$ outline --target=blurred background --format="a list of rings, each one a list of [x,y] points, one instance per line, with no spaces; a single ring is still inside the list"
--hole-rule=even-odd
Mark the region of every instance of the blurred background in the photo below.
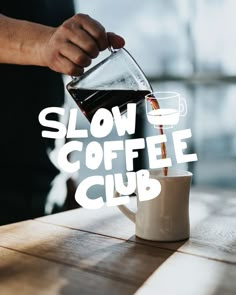
[[[188,109],[188,113],[172,131],[191,128],[192,132],[192,139],[187,141],[189,152],[197,153],[199,161],[180,166],[190,170],[194,173],[194,184],[232,188],[236,188],[236,56],[236,21],[235,17],[236,0],[148,0],[144,1],[132,0],[107,1],[103,0],[91,0],[89,1],[75,1],[77,12],[85,13],[101,22],[108,30],[118,33],[126,39],[126,48],[133,56],[144,71],[154,90],[159,91],[176,91],[186,98]],[[157,130],[150,125],[140,112],[138,122],[139,122],[138,137],[157,134]],[[83,167],[80,171],[78,182],[90,175],[96,175],[104,173],[103,167],[100,171],[92,171]],[[112,173],[124,170],[124,162],[120,156]],[[79,128],[90,128],[88,123],[82,114],[78,124]],[[173,154],[173,143],[168,140],[167,147],[168,156]],[[144,168],[148,165],[145,156],[139,162],[140,168]],[[117,140],[116,133],[113,133],[103,140]],[[73,100],[67,95],[69,107],[75,107]],[[69,78],[65,76],[65,83],[69,82]],[[103,53],[96,62],[103,58]],[[93,139],[89,138],[88,143]]]

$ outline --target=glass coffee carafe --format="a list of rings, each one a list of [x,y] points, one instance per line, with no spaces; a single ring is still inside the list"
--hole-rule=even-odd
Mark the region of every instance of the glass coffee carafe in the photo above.
[[[78,106],[86,117],[91,122],[93,116],[99,108],[105,108],[111,111],[113,107],[118,106],[122,115],[126,110],[127,103],[134,103],[138,104],[144,100],[146,95],[153,91],[145,75],[136,62],[126,49],[122,48],[111,52],[110,56],[109,56],[87,71],[81,76],[75,78],[65,86]]]

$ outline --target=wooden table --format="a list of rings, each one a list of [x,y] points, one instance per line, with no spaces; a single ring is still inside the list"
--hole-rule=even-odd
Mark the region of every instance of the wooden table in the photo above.
[[[134,226],[116,207],[94,210],[78,209],[37,219],[17,223],[0,227],[0,294],[35,295],[40,294],[126,294],[205,295],[218,295],[236,294],[236,190],[226,191],[218,189],[201,189],[193,188],[190,197],[191,237],[188,241],[175,243],[166,243],[150,242],[136,238],[134,234]]]

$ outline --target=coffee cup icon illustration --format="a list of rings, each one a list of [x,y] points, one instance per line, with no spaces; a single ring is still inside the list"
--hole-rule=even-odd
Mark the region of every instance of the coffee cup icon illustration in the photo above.
[[[175,92],[152,92],[145,96],[146,113],[148,121],[151,124],[156,128],[162,127],[164,129],[171,128],[178,124],[180,116],[185,116],[187,112],[187,105],[186,101],[179,93]]]

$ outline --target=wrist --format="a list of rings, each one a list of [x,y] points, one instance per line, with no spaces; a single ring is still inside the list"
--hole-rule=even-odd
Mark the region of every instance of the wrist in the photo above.
[[[5,63],[23,65],[32,65],[47,66],[46,60],[43,57],[42,53],[52,35],[55,30],[55,28],[50,27],[43,25],[23,20],[14,19],[0,14],[0,63]]]
[[[26,39],[22,44],[21,49],[22,56],[28,56],[28,63],[33,65],[44,66],[48,66],[47,57],[46,59],[47,53],[47,45],[51,37],[55,30],[55,28],[39,24],[27,22],[25,22],[26,29],[29,33],[31,37],[31,38]]]

